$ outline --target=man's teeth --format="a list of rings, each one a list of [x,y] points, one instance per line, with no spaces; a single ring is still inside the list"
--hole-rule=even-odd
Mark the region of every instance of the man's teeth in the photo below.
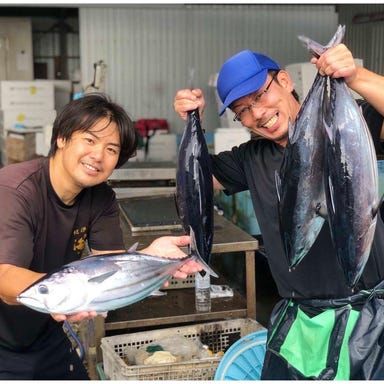
[[[97,169],[88,164],[84,164],[85,167],[93,171],[97,171]]]
[[[277,122],[278,118],[276,115],[269,120],[269,121],[264,124],[264,127],[269,128],[275,124]]]

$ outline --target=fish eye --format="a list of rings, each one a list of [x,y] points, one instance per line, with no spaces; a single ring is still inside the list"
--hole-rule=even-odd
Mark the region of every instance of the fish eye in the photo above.
[[[39,293],[42,294],[48,294],[49,292],[48,287],[45,285],[40,285],[38,289]]]

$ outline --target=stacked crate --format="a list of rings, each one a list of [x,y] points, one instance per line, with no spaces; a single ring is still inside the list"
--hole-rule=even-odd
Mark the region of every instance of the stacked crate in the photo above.
[[[175,327],[142,332],[131,333],[101,338],[101,346],[103,357],[103,373],[106,379],[113,380],[146,380],[189,380],[193,381],[200,380],[213,380],[222,356],[219,352],[226,352],[230,346],[240,339],[251,333],[265,329],[256,320],[245,318],[205,323],[197,323],[192,325]],[[197,343],[206,345],[213,355],[179,362],[144,365],[131,365],[128,359],[128,354],[135,350],[156,344],[159,340],[170,339],[176,336],[180,336]]]
[[[54,82],[34,80],[36,81],[0,81],[0,132],[1,162],[5,165],[11,162],[27,160],[36,155],[47,155],[47,148],[44,137],[44,127],[52,124],[56,116],[54,90]]]

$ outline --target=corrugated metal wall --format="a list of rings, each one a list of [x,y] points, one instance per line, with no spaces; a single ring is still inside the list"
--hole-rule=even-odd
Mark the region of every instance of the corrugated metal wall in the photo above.
[[[93,63],[102,59],[108,64],[106,86],[106,92],[116,101],[124,106],[133,119],[154,117],[167,119],[173,132],[181,133],[184,125],[173,111],[173,98],[177,90],[187,86],[189,70],[195,68],[194,85],[202,88],[205,93],[207,104],[206,114],[204,118],[206,129],[212,132],[219,124],[214,89],[208,85],[210,75],[218,71],[224,60],[238,51],[248,48],[271,55],[282,66],[295,62],[308,61],[309,55],[296,38],[297,34],[305,34],[320,42],[328,43],[339,22],[333,5],[262,5],[258,4],[238,5],[186,5],[182,4],[149,6],[128,4],[107,7],[103,6],[86,6],[79,9],[80,46],[82,79],[84,84],[93,82]]]
[[[345,42],[355,56],[364,60],[364,67],[376,72],[384,75],[384,4],[354,5],[342,5],[338,6],[339,22],[346,25],[346,31]]]

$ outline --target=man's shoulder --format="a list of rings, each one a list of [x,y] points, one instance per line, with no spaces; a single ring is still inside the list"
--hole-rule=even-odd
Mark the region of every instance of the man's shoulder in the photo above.
[[[268,156],[272,156],[272,157],[276,156],[280,157],[284,149],[271,140],[264,138],[258,137],[254,137],[248,141],[238,146],[237,149],[240,153],[242,153],[246,156],[256,157],[261,156],[263,157]]]
[[[41,178],[42,173],[45,165],[48,160],[45,158],[39,158],[31,160],[7,165],[0,169],[0,186],[5,186],[11,188],[18,189],[22,185],[29,181],[33,182],[33,180]]]

